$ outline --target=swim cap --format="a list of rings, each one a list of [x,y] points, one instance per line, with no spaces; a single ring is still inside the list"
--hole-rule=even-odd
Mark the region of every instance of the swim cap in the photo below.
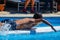
[[[35,19],[37,19],[42,18],[42,14],[41,14],[37,12],[36,12],[33,17]]]

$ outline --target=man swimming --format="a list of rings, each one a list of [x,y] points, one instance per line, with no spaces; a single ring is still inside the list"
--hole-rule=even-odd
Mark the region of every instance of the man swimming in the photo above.
[[[56,31],[53,27],[47,20],[43,19],[42,15],[39,13],[35,13],[33,17],[34,18],[26,18],[18,20],[13,21],[9,20],[5,20],[0,23],[0,25],[4,25],[1,23],[5,23],[6,22],[10,24],[11,26],[11,30],[31,30],[32,28],[33,27],[39,23],[42,22],[48,25],[56,32]]]

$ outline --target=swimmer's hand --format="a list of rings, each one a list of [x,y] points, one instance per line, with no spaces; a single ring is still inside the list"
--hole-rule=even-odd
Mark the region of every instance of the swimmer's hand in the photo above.
[[[53,32],[57,32],[53,26],[51,25],[50,25],[52,29],[53,30],[55,31]]]
[[[56,33],[57,31],[55,29],[47,20],[43,19],[42,18],[42,22],[43,22],[51,27],[53,31],[54,30]]]
[[[56,30],[53,31],[58,32]]]
[[[54,32],[58,32],[54,29],[53,28]]]

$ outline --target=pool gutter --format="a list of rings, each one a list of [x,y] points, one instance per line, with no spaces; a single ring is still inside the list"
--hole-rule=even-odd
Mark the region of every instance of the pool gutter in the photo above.
[[[34,14],[5,14],[7,15],[3,14],[5,15],[0,15],[0,17],[33,17]],[[60,17],[60,15],[56,14],[42,14],[44,18],[45,17]]]

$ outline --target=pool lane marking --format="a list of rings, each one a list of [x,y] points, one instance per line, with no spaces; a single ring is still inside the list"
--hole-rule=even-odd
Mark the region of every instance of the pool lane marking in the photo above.
[[[33,17],[34,14],[11,14],[7,15],[0,15],[0,17],[29,17]],[[60,15],[50,14],[43,14],[43,17],[56,17],[60,17]],[[25,16],[23,16],[23,15],[24,15]],[[48,16],[48,15],[49,15],[50,16]]]
[[[36,33],[48,32],[55,32],[50,28],[52,27],[36,27],[35,32],[36,30]],[[24,34],[24,33],[28,34],[32,31],[26,30],[17,30],[13,31],[5,31],[6,34]],[[54,26],[54,27],[58,32],[60,30],[60,26]]]

